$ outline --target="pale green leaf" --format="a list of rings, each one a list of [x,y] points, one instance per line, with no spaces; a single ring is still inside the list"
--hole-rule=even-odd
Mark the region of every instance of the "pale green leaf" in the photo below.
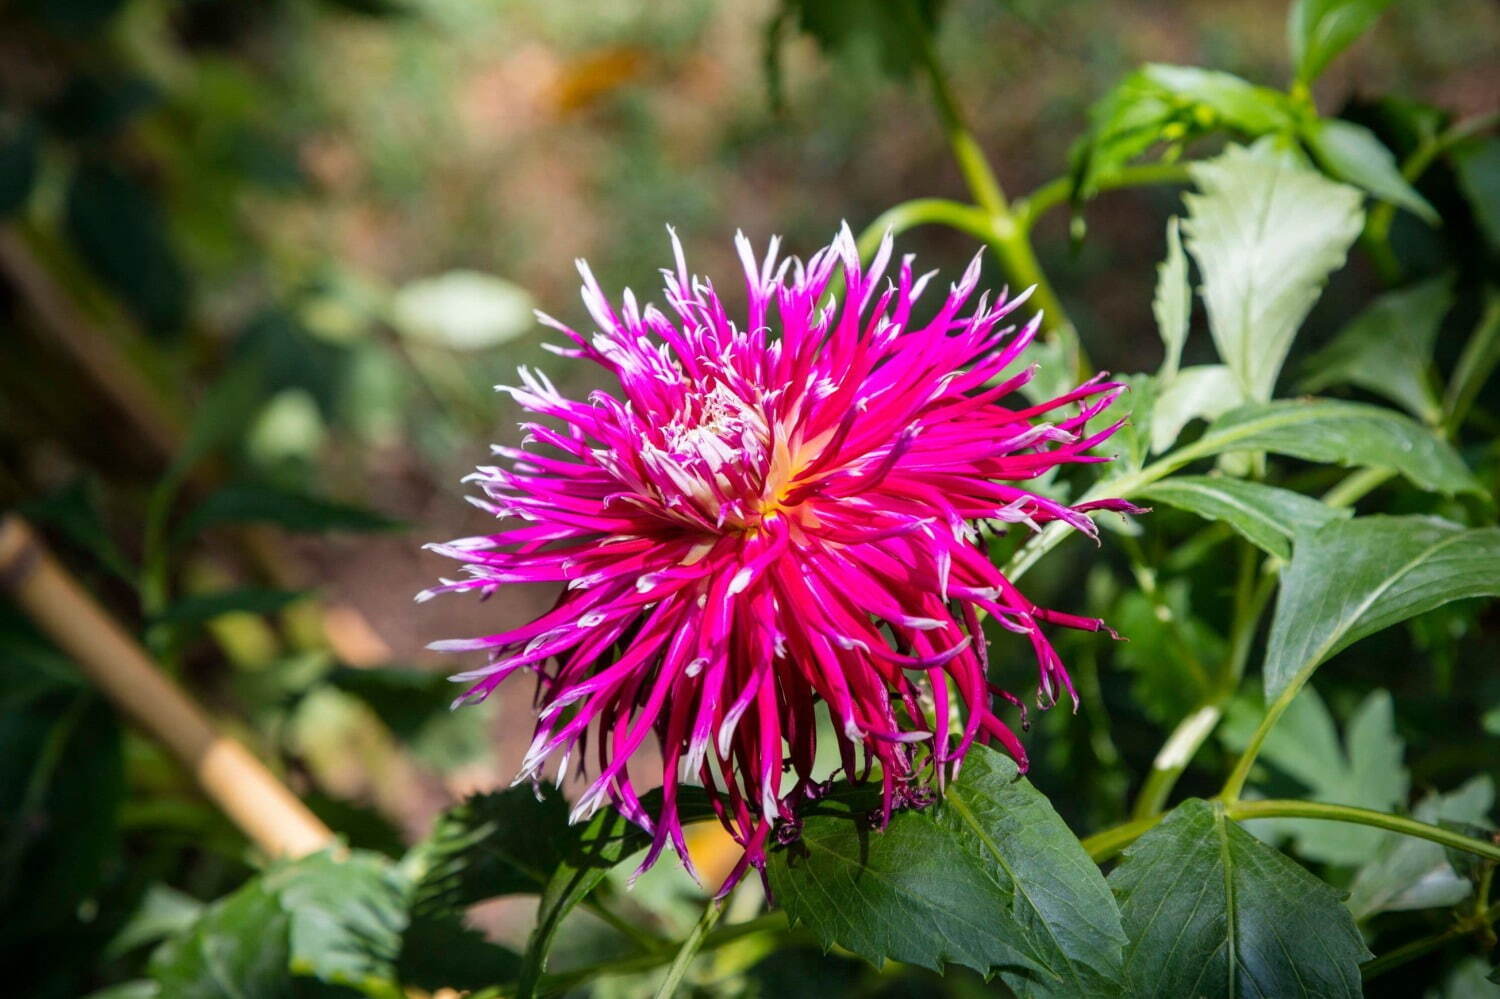
[[[1346,904],[1358,920],[1385,911],[1403,911],[1456,905],[1472,893],[1470,881],[1455,872],[1442,846],[1427,840],[1390,833],[1381,833],[1381,843],[1375,857],[1359,871],[1350,887],[1350,895]],[[1413,817],[1426,823],[1456,822],[1479,825],[1486,821],[1494,802],[1494,786],[1488,775],[1482,775],[1467,782],[1457,790],[1446,794],[1429,794],[1413,809]]]
[[[1167,224],[1167,255],[1157,269],[1157,281],[1153,304],[1153,312],[1165,350],[1164,360],[1160,370],[1160,377],[1164,383],[1169,383],[1177,375],[1185,341],[1188,334],[1191,309],[1191,291],[1189,283],[1187,259],[1182,247],[1179,218],[1173,217]]]
[[[1288,29],[1290,46],[1298,80],[1307,83],[1319,76],[1330,61],[1373,25],[1393,0],[1296,0],[1290,8]]]
[[[1194,164],[1189,168],[1200,193],[1184,195],[1190,214],[1184,225],[1188,248],[1198,263],[1210,329],[1222,360],[1235,373],[1250,400],[1269,400],[1292,341],[1330,274],[1344,264],[1347,250],[1363,226],[1360,192],[1296,164],[1293,159],[1231,145],[1219,158]]]
[[[1220,806],[1192,799],[1182,804],[1127,850],[1108,882],[1120,903],[1127,937],[1126,968],[1130,996],[1178,999],[1189,996],[1354,999],[1362,995],[1359,964],[1371,956],[1336,891],[1226,818]]]
[[[1221,365],[1198,365],[1181,369],[1158,390],[1150,421],[1151,452],[1160,453],[1175,443],[1183,428],[1195,418],[1213,419],[1246,402],[1240,382],[1227,366]]]
[[[1438,225],[1440,220],[1436,210],[1403,176],[1392,153],[1368,128],[1344,120],[1319,118],[1308,123],[1301,132],[1315,158],[1332,176],[1363,189],[1379,199],[1410,211],[1431,225]]]
[[[1349,513],[1332,508],[1315,499],[1284,489],[1250,481],[1222,476],[1177,476],[1160,481],[1137,495],[1142,499],[1166,503],[1190,511],[1210,520],[1222,521],[1267,553],[1282,559],[1290,557],[1292,540],[1299,531],[1312,530]]]
[[[392,324],[404,336],[461,351],[477,351],[491,348],[525,333],[533,324],[532,301],[527,292],[515,284],[485,273],[460,270],[412,282],[396,293],[392,308]]]
[[[1467,528],[1436,518],[1413,516],[1371,516],[1333,523],[1297,539],[1292,560],[1284,573],[1268,641],[1263,681],[1268,702],[1292,685],[1301,683],[1323,662],[1360,638],[1457,599],[1500,595],[1500,528]]]
[[[1446,276],[1382,295],[1340,331],[1333,341],[1306,362],[1307,376],[1300,387],[1314,393],[1336,384],[1352,384],[1389,399],[1430,424],[1441,421],[1442,404],[1430,373],[1436,336],[1452,301],[1451,282]]]

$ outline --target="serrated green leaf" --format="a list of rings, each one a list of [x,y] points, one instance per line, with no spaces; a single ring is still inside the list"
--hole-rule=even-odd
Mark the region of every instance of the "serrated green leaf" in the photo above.
[[[1460,598],[1500,595],[1500,527],[1469,529],[1437,518],[1414,516],[1372,516],[1333,523],[1297,539],[1292,560],[1285,571],[1269,635],[1263,679],[1268,702],[1292,685],[1302,683],[1322,663],[1357,640],[1413,616]]]
[[[1362,995],[1359,964],[1371,956],[1336,891],[1226,818],[1220,806],[1190,799],[1124,852],[1122,863],[1110,874],[1109,883],[1119,901],[1127,936],[1126,969],[1132,997],[1173,997],[1196,996],[1355,999]]]
[[[1221,416],[1210,425],[1199,440],[1180,451],[1195,458],[1245,451],[1268,451],[1316,462],[1335,463],[1347,466],[1390,468],[1421,488],[1450,495],[1462,493],[1485,494],[1482,487],[1452,447],[1409,418],[1391,410],[1363,404],[1322,399],[1280,401],[1243,406]]]
[[[1364,225],[1359,191],[1334,182],[1284,156],[1275,156],[1233,145],[1216,159],[1191,164],[1189,170],[1200,192],[1183,196],[1190,212],[1183,225],[1189,250],[1198,264],[1210,330],[1221,358],[1239,379],[1249,400],[1269,400],[1291,343],[1329,275],[1343,265],[1348,249]]]
[[[1198,365],[1180,369],[1171,380],[1159,387],[1152,411],[1150,424],[1151,452],[1160,453],[1175,443],[1183,428],[1195,418],[1213,419],[1245,402],[1244,390],[1235,375],[1225,365]]]
[[[1139,494],[1142,499],[1162,502],[1197,514],[1207,519],[1225,522],[1249,541],[1269,554],[1282,559],[1290,558],[1292,540],[1298,532],[1315,529],[1335,519],[1350,516],[1349,511],[1336,510],[1315,499],[1283,489],[1255,482],[1223,476],[1177,476],[1156,483]]]
[[[139,947],[185,931],[202,914],[204,907],[202,902],[166,884],[152,883],[146,890],[134,912],[108,943],[103,953],[106,959],[116,959]]]
[[[1356,919],[1364,919],[1381,912],[1415,910],[1456,905],[1471,894],[1472,888],[1468,880],[1455,872],[1442,847],[1427,840],[1383,832],[1381,844],[1373,859],[1359,870],[1350,887],[1350,895],[1346,903]],[[1490,777],[1483,775],[1472,779],[1455,791],[1445,794],[1428,794],[1413,810],[1413,818],[1432,824],[1448,821],[1478,823],[1487,819],[1494,802],[1494,787]]]
[[[274,895],[256,880],[210,907],[185,935],[168,941],[152,957],[148,971],[164,995],[180,999],[290,999],[292,984],[288,969],[290,917]]]
[[[439,992],[443,990],[479,991],[514,981],[519,971],[520,956],[513,951],[489,941],[479,932],[462,924],[457,917],[415,917],[403,936],[401,952],[397,962],[398,973],[402,984]]]
[[[1300,386],[1307,392],[1317,392],[1337,384],[1352,384],[1387,398],[1431,425],[1441,421],[1442,403],[1430,373],[1436,336],[1452,302],[1452,281],[1444,276],[1380,296],[1340,331],[1333,341],[1304,364],[1308,374]]]
[[[838,944],[878,964],[889,958],[936,969],[953,962],[986,972],[994,968],[1020,996],[1083,996],[1119,994],[1120,925],[1101,875],[1046,799],[1018,776],[1014,763],[991,749],[975,747],[942,801],[928,809],[899,811],[883,831],[869,826],[870,797],[834,798],[809,811],[797,842],[772,854],[767,872],[775,895],[792,920],[810,927],[825,945]]]
[[[1289,11],[1288,34],[1297,80],[1306,83],[1318,77],[1330,61],[1372,26],[1393,0],[1295,0]]]
[[[518,893],[540,893],[567,856],[567,842],[578,832],[568,824],[569,807],[558,790],[548,787],[535,791],[530,785],[474,795],[440,815],[428,837],[412,849],[405,864],[415,873],[414,910],[421,913],[455,912],[484,899]]]
[[[1431,225],[1439,225],[1440,219],[1435,209],[1403,176],[1392,153],[1367,127],[1343,120],[1318,118],[1304,125],[1302,136],[1319,164],[1332,176],[1363,189],[1379,199],[1410,211]]]
[[[1174,216],[1167,224],[1167,255],[1157,269],[1157,282],[1152,306],[1159,333],[1164,345],[1164,360],[1159,373],[1163,383],[1169,383],[1177,374],[1185,341],[1188,333],[1191,310],[1191,290],[1189,284],[1187,258],[1183,250],[1180,232],[1180,220]]]

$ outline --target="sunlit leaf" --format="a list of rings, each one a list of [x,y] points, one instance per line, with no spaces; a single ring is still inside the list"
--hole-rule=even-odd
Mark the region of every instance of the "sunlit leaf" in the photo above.
[[[1164,360],[1159,372],[1163,383],[1170,383],[1178,372],[1183,348],[1188,333],[1191,310],[1191,291],[1188,278],[1188,262],[1182,247],[1180,232],[1180,220],[1174,216],[1167,224],[1167,255],[1157,269],[1157,283],[1152,307],[1159,333],[1164,345]]]
[[[1139,494],[1142,499],[1161,502],[1190,511],[1210,520],[1222,521],[1267,553],[1283,559],[1290,557],[1292,540],[1299,531],[1312,530],[1349,513],[1331,508],[1317,500],[1288,490],[1256,482],[1224,476],[1176,476],[1156,483]]]
[[[1152,452],[1162,452],[1175,443],[1183,428],[1196,418],[1213,419],[1245,402],[1244,389],[1232,371],[1226,365],[1196,365],[1181,369],[1158,390],[1151,415],[1150,432]]]
[[[1210,330],[1222,361],[1236,374],[1249,400],[1269,400],[1292,341],[1328,277],[1344,264],[1346,252],[1364,225],[1359,191],[1333,182],[1285,157],[1233,145],[1216,159],[1193,164],[1189,169],[1200,192],[1184,195],[1190,213],[1183,224],[1187,245],[1199,267]]]
[[[1295,0],[1289,10],[1288,33],[1293,62],[1298,81],[1308,82],[1319,76],[1330,61],[1373,25],[1393,0]]]
[[[1344,120],[1319,118],[1307,125],[1301,133],[1317,160],[1332,176],[1361,188],[1378,198],[1410,211],[1431,225],[1440,223],[1437,212],[1402,175],[1393,154],[1368,128]]]

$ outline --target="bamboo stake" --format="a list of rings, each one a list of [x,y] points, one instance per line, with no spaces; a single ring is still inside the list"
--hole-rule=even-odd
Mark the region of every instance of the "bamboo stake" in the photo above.
[[[18,515],[0,517],[0,584],[28,616],[64,650],[90,679],[145,732],[165,745],[194,775],[208,796],[251,840],[272,856],[303,856],[334,844],[334,834],[241,743],[218,732],[202,708],[155,666],[138,643],[61,566]]]

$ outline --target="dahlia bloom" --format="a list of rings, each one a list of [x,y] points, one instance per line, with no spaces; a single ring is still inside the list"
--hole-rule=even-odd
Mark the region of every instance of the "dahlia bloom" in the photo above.
[[[675,269],[663,271],[670,315],[626,292],[616,309],[582,261],[583,299],[598,330],[590,338],[542,314],[571,344],[555,352],[598,364],[619,386],[579,401],[564,397],[541,372],[519,371],[520,387],[502,387],[526,410],[553,422],[524,422],[525,446],[493,448],[506,464],[476,470],[477,506],[508,522],[498,533],[428,547],[464,563],[465,576],[423,592],[493,591],[510,583],[563,583],[554,608],[523,627],[478,638],[434,643],[435,650],[486,652],[485,665],[453,678],[473,684],[459,702],[482,699],[512,673],[529,670],[538,681],[536,733],[517,780],[537,780],[553,758],[560,781],[575,750],[583,770],[593,741],[594,776],[572,813],[576,822],[608,801],[654,837],[643,871],[669,842],[691,871],[676,803],[682,781],[702,785],[722,823],[746,852],[723,890],[764,861],[769,836],[794,836],[797,808],[825,790],[812,773],[820,730],[815,705],[825,703],[845,778],[864,779],[878,766],[886,816],[952,777],[973,742],[997,742],[1025,768],[1026,750],[995,709],[1018,699],[990,682],[981,614],[1029,641],[1040,667],[1039,704],[1077,695],[1042,626],[1099,630],[1101,622],[1035,606],[989,561],[978,527],[1037,526],[1058,519],[1093,537],[1089,509],[1133,510],[1120,499],[1068,506],[1018,486],[1062,464],[1106,460],[1088,452],[1118,428],[1084,429],[1122,389],[1099,377],[1042,405],[1005,405],[1034,369],[1002,376],[1038,333],[1039,315],[1022,326],[1001,325],[1028,297],[983,296],[963,315],[981,275],[978,256],[929,321],[913,321],[913,308],[932,275],[914,276],[910,256],[883,282],[893,251],[889,235],[866,270],[847,228],[808,260],[778,259],[776,239],[761,262],[739,236],[749,309],[742,324],[731,319],[710,281],[690,275],[674,233]],[[661,806],[649,814],[626,765],[653,733],[661,751]]]

